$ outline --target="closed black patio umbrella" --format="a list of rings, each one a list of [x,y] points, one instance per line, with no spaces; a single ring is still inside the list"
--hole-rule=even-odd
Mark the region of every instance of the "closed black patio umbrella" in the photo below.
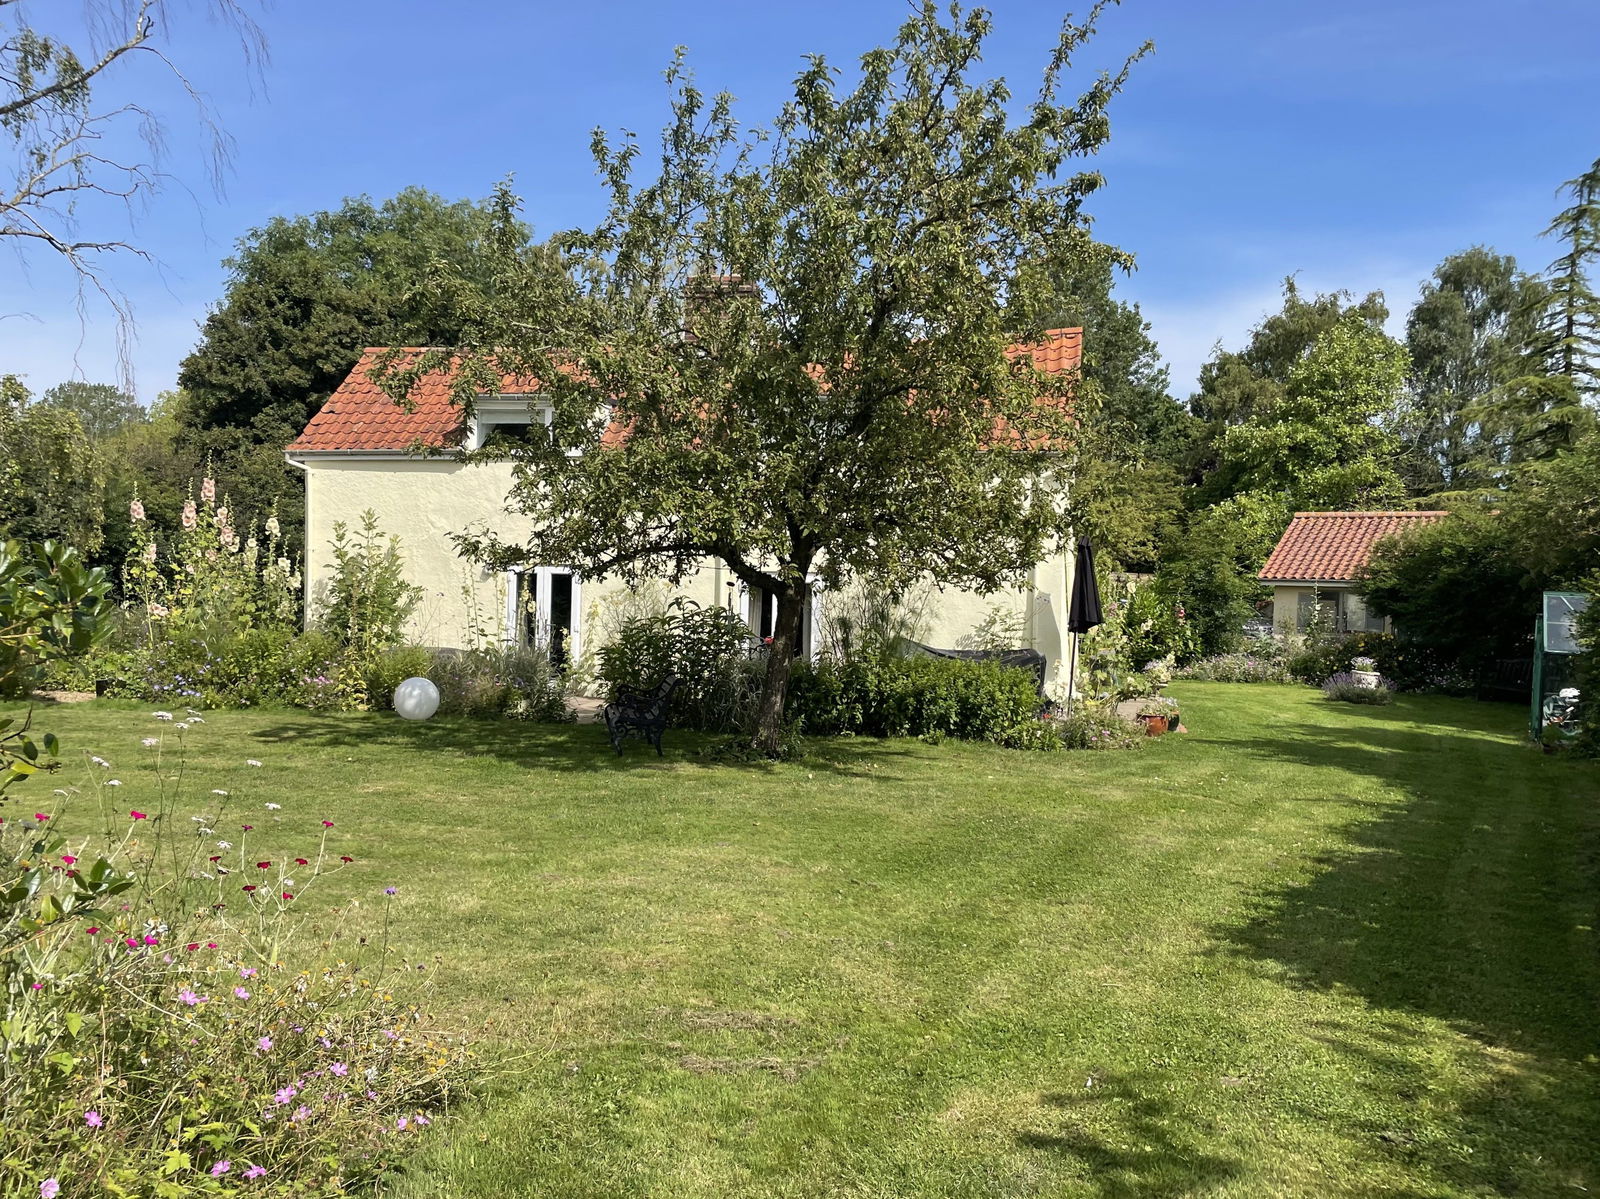
[[[1067,626],[1070,639],[1069,681],[1066,705],[1069,714],[1076,689],[1076,670],[1079,637],[1104,621],[1095,567],[1093,545],[1088,537],[1079,538],[1076,552],[1074,576]]]

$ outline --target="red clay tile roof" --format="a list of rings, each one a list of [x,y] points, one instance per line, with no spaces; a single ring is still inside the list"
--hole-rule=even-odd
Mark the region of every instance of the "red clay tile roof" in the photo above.
[[[1447,514],[1441,511],[1406,511],[1398,512],[1297,512],[1258,576],[1268,582],[1334,582],[1354,580],[1367,562],[1374,544],[1386,536],[1440,519]]]
[[[449,375],[442,371],[423,376],[412,391],[413,410],[405,411],[367,377],[382,349],[366,348],[356,366],[288,449],[288,453],[401,452],[420,446],[439,449],[454,443],[461,433],[460,411],[451,401]],[[1036,368],[1049,373],[1075,373],[1081,361],[1081,329],[1049,330],[1040,343],[1012,346],[1012,356],[1030,355]],[[533,381],[509,376],[502,381],[501,394],[527,394],[537,390]]]

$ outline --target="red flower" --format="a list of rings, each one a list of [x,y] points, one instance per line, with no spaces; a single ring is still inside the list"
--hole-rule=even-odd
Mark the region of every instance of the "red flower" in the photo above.
[[[245,885],[241,889],[247,893],[256,891],[257,887],[254,885]]]
[[[308,860],[303,858],[296,858],[295,861],[296,865],[304,866],[308,864]]]
[[[350,856],[346,855],[341,855],[340,861],[344,863],[352,863],[354,859]]]
[[[258,869],[268,869],[271,865],[271,861],[260,861],[256,863]]]
[[[144,944],[148,946],[153,946],[159,944],[159,938],[151,935],[146,935],[143,939]]]
[[[77,858],[71,855],[61,855],[61,861],[69,866],[76,862]]]
[[[326,820],[321,821],[323,827],[328,828],[334,827],[333,822]]]
[[[198,943],[188,943],[185,947],[186,951],[195,951],[200,947]]]
[[[253,831],[253,826],[247,824],[242,826],[243,831]]]
[[[130,948],[137,948],[138,944],[138,939],[131,937],[125,938],[125,944]]]
[[[291,900],[294,898],[293,894],[285,891],[282,895],[282,899],[287,900]]]
[[[91,927],[86,930],[86,935],[97,935],[100,930],[98,926]]]
[[[212,855],[207,859],[211,862],[216,862],[220,861],[221,855]]]
[[[143,820],[147,818],[146,814],[137,810],[130,810],[130,817],[134,820]]]
[[[209,949],[214,949],[218,948],[217,943],[213,942],[208,942],[205,946]]]
[[[46,814],[37,812],[33,815],[35,820],[41,822],[46,822],[50,817]]]

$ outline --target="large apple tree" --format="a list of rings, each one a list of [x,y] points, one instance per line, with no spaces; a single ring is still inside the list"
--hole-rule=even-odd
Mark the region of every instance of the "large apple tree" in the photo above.
[[[460,535],[461,551],[491,565],[568,563],[588,577],[681,578],[715,557],[749,586],[776,594],[776,622],[754,738],[758,749],[777,751],[795,639],[809,590],[865,574],[892,584],[917,578],[987,591],[1016,580],[1058,545],[1071,526],[1065,481],[1074,425],[1073,382],[1007,350],[1037,337],[1056,299],[1044,273],[1024,268],[1045,258],[1090,268],[1128,258],[1093,239],[1082,205],[1103,181],[1087,162],[1109,138],[1107,107],[1140,52],[1064,100],[1067,76],[1103,9],[1060,27],[1032,102],[1018,105],[1004,81],[976,79],[990,14],[927,2],[901,28],[893,44],[864,54],[851,80],[818,55],[809,58],[770,129],[741,129],[728,94],[702,94],[678,57],[667,73],[673,112],[650,167],[635,136],[594,134],[593,152],[611,202],[599,226],[558,236],[559,255],[532,254],[515,234],[519,201],[505,188],[495,202],[503,236],[489,285],[464,298],[470,334],[456,352],[395,359],[378,372],[397,399],[424,372],[452,365],[459,404],[500,391],[503,372],[528,377],[554,411],[548,435],[519,444],[510,509],[532,520],[532,537],[514,544],[481,532]]]

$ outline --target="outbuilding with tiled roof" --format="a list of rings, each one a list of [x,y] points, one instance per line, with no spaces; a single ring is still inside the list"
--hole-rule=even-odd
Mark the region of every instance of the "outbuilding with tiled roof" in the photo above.
[[[1340,632],[1387,631],[1386,619],[1368,611],[1352,588],[1381,540],[1435,522],[1448,514],[1442,511],[1297,512],[1259,573],[1260,580],[1273,586],[1273,622],[1276,629],[1304,631],[1319,614]]]

